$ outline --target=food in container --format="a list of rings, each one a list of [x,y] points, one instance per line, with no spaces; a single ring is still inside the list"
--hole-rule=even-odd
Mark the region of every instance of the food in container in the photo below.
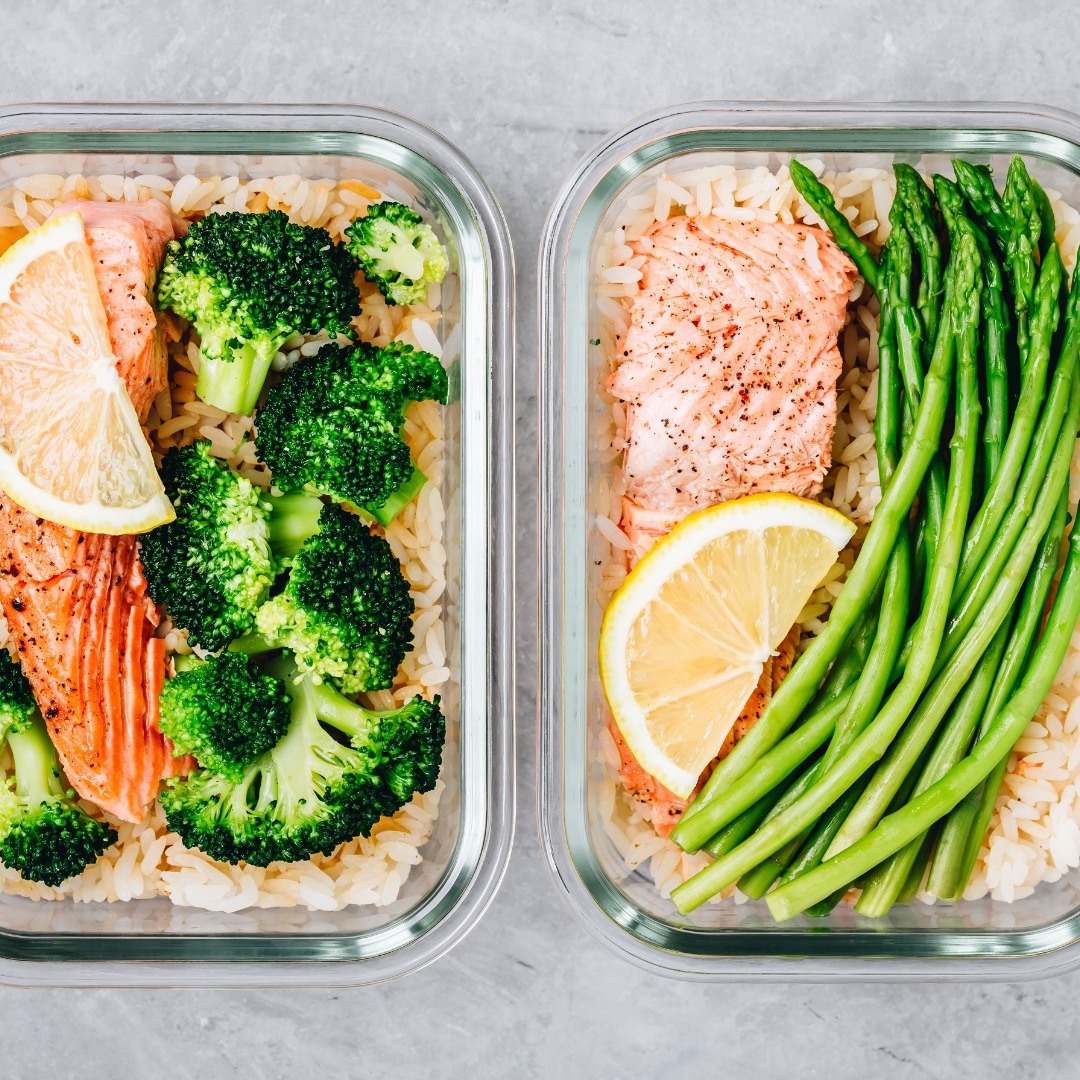
[[[617,362],[614,343],[628,340],[627,305],[636,301],[619,299],[649,286],[636,281],[642,273],[648,274],[649,253],[644,251],[652,230],[662,229],[656,219],[666,221],[673,212],[687,219],[697,218],[703,206],[742,221],[759,217],[818,220],[813,213],[802,213],[793,186],[786,189],[795,201],[785,201],[787,152],[768,157],[762,150],[801,149],[799,138],[781,139],[777,131],[731,131],[708,125],[707,112],[692,118],[693,132],[668,138],[653,127],[654,141],[638,132],[624,135],[623,147],[632,147],[633,168],[623,164],[616,176],[603,177],[601,168],[582,168],[591,180],[601,180],[603,199],[584,182],[577,194],[585,204],[585,213],[577,218],[576,228],[583,230],[581,244],[593,244],[590,258],[583,247],[575,248],[576,235],[548,233],[553,246],[548,249],[549,270],[558,265],[567,271],[567,307],[573,320],[582,317],[584,304],[595,305],[587,332],[592,345],[579,350],[577,341],[566,337],[567,377],[575,388],[582,388],[580,360],[591,352],[590,361],[604,366],[592,368],[584,386],[595,396],[589,403],[591,441],[600,447],[599,458],[590,455],[586,475],[592,479],[589,488],[596,522],[593,545],[599,542],[601,556],[591,555],[589,562],[598,567],[601,604],[626,575],[628,551],[632,560],[637,555],[634,531],[617,528],[628,523],[622,474],[615,471],[624,444],[619,441],[627,424],[623,402],[602,398],[595,385],[604,381]],[[654,822],[655,799],[647,806],[623,793],[613,777],[621,769],[626,776],[627,758],[615,741],[608,741],[606,710],[591,693],[589,710],[593,759],[582,790],[571,785],[566,818],[571,860],[590,891],[617,921],[634,928],[635,936],[692,954],[684,966],[691,971],[741,968],[745,965],[720,959],[724,954],[745,949],[747,918],[758,923],[757,907],[743,898],[726,913],[697,910],[684,931],[679,915],[660,901],[646,899],[638,882],[640,870],[627,877],[627,870],[651,862],[662,892],[668,892],[684,878],[703,868],[709,860],[705,854],[691,856],[658,835]],[[848,493],[849,468],[874,442],[870,429],[873,418],[860,405],[870,387],[869,357],[877,333],[876,312],[863,295],[863,322],[856,313],[841,337],[841,345],[846,346],[845,369],[839,388],[840,419],[836,449],[840,467],[826,480],[827,501],[840,504],[854,518],[861,510],[864,524],[880,493],[871,482],[862,492],[858,480]],[[854,229],[872,238],[887,219],[890,193],[884,160],[845,154],[845,138],[836,132],[807,134],[808,145],[819,152],[799,155],[825,173],[826,182],[859,205],[851,207]],[[957,909],[962,920],[977,919],[985,906],[974,899],[983,890],[1001,887],[994,900],[1003,905],[1011,884],[1003,886],[998,866],[973,884],[971,898]],[[819,631],[841,580],[851,564],[841,561],[816,600],[816,608],[803,613],[803,621],[816,620]],[[836,909],[828,921],[809,924],[834,934],[833,939],[816,942],[818,952],[829,952],[836,944],[840,928],[863,925],[860,919],[854,925],[843,909]],[[1065,205],[1058,205],[1058,231],[1067,259],[1075,259],[1075,236],[1070,236],[1077,215]],[[911,916],[893,914],[893,925],[917,930],[920,925],[934,926],[943,916],[924,906],[927,916],[917,911]],[[573,454],[560,461],[556,454],[556,467],[565,464],[567,483],[581,477],[582,458]],[[1038,844],[1025,853],[1024,871],[1034,873],[1030,888],[1042,873],[1036,869]],[[582,730],[575,727],[579,698],[567,700],[567,734]],[[584,832],[579,830],[581,805],[573,801],[583,789],[589,809]],[[774,947],[765,932],[755,934],[755,949],[767,954]],[[858,337],[865,326],[863,374],[859,375]],[[865,428],[862,432],[848,427],[853,406]],[[640,956],[652,956],[649,947],[627,941],[627,946]],[[597,853],[611,852],[607,837],[622,854],[599,855],[607,869],[598,871]],[[913,150],[914,132],[902,132],[898,142]],[[569,671],[564,687],[581,687],[576,670]],[[924,167],[937,171],[944,162],[927,154]],[[1061,869],[1048,870],[1055,880],[1068,861],[1068,855],[1059,846],[1057,855],[1066,857]],[[589,613],[586,624],[598,630],[599,617]],[[577,610],[569,608],[570,625],[579,626]],[[558,331],[549,326],[547,342],[560,340]],[[569,565],[578,566],[570,535]],[[1057,695],[1052,693],[1042,709],[1053,710]],[[928,952],[933,946],[932,934],[921,938]],[[715,963],[697,959],[712,952],[718,958]],[[555,263],[555,250],[568,258],[565,264]],[[732,148],[753,144],[753,155]],[[589,290],[582,305],[574,291]],[[562,844],[554,844],[556,861],[564,850]],[[706,216],[701,228],[709,232],[711,213]],[[1004,876],[1020,875],[1020,867],[1013,867]],[[615,195],[620,182],[631,178],[629,184]],[[870,461],[859,475],[870,475]],[[838,493],[835,481],[838,471],[842,482]],[[589,258],[588,279],[581,274]],[[654,168],[643,176],[645,161]],[[569,770],[577,768],[567,759],[562,759]],[[676,159],[676,147],[688,155]],[[625,858],[625,870],[615,868]],[[604,416],[613,425],[605,430]],[[830,152],[822,157],[820,151],[827,146]],[[840,142],[825,141],[835,135]],[[596,758],[606,762],[597,767]]]
[[[176,232],[204,220],[215,226],[235,212],[277,210],[308,227],[329,226],[340,233],[363,214],[364,207],[392,202],[403,205],[394,228],[435,221],[435,245],[443,260],[438,272],[424,279],[423,288],[401,293],[403,286],[424,275],[410,267],[396,266],[402,273],[394,280],[369,260],[366,274],[358,279],[361,292],[371,292],[366,306],[373,319],[363,326],[313,325],[295,328],[306,332],[283,334],[267,357],[270,367],[280,371],[315,362],[313,354],[321,349],[336,356],[335,335],[346,354],[368,360],[395,337],[400,343],[383,352],[401,359],[411,349],[433,356],[435,365],[447,368],[454,383],[453,398],[444,410],[420,393],[401,425],[412,468],[419,470],[392,512],[385,512],[381,498],[371,503],[371,510],[362,528],[386,547],[387,556],[407,592],[413,643],[400,667],[397,653],[372,677],[343,682],[339,669],[323,670],[315,663],[309,667],[313,678],[322,678],[320,695],[336,680],[346,693],[365,691],[364,705],[377,711],[397,708],[390,690],[379,689],[391,678],[409,700],[425,698],[446,715],[448,734],[440,783],[422,781],[414,802],[409,800],[404,779],[400,785],[406,807],[371,826],[358,827],[351,848],[331,844],[322,856],[263,867],[261,856],[239,861],[220,849],[216,862],[209,860],[189,833],[186,848],[166,825],[160,808],[152,808],[148,817],[136,823],[136,802],[111,806],[118,839],[84,874],[48,886],[34,885],[8,869],[6,887],[37,897],[60,898],[68,896],[85,902],[87,918],[101,927],[110,921],[93,914],[100,901],[130,900],[129,907],[147,910],[145,916],[135,918],[135,926],[149,927],[160,920],[160,902],[145,897],[168,896],[188,908],[199,907],[221,913],[212,932],[220,936],[215,952],[218,957],[228,954],[230,934],[243,947],[240,939],[284,927],[279,916],[234,919],[230,913],[244,910],[276,912],[293,906],[329,914],[365,904],[372,913],[357,921],[346,918],[343,925],[354,929],[325,950],[326,932],[333,933],[333,918],[323,914],[319,925],[293,921],[293,929],[313,934],[311,943],[323,955],[374,957],[368,968],[390,974],[401,969],[407,953],[428,955],[437,935],[429,935],[428,943],[387,960],[387,949],[401,949],[451,915],[443,932],[453,938],[452,925],[488,896],[508,838],[498,829],[475,831],[475,821],[505,811],[505,790],[498,775],[501,765],[464,768],[466,761],[476,761],[477,739],[488,742],[487,711],[476,736],[466,735],[470,680],[488,667],[482,644],[486,630],[486,616],[472,621],[467,632],[459,616],[473,607],[469,596],[462,596],[456,569],[462,550],[489,550],[489,537],[498,548],[501,516],[488,514],[479,529],[465,524],[468,494],[460,482],[462,453],[475,464],[488,459],[487,431],[479,426],[473,439],[462,436],[457,419],[462,400],[474,400],[484,416],[488,414],[487,390],[470,390],[487,382],[481,373],[477,383],[460,359],[463,342],[486,341],[481,350],[501,347],[501,309],[488,304],[504,285],[476,268],[484,264],[470,261],[482,251],[495,261],[488,268],[500,274],[504,249],[497,219],[485,192],[466,169],[453,181],[408,144],[412,137],[430,154],[446,153],[437,137],[399,131],[399,123],[373,114],[365,119],[367,133],[353,138],[369,155],[356,157],[274,156],[274,147],[265,145],[257,158],[238,150],[229,158],[192,154],[177,163],[168,152],[156,154],[151,149],[131,150],[126,156],[85,154],[76,159],[59,154],[47,162],[32,156],[11,156],[11,138],[4,148],[10,152],[2,167],[8,172],[1,199],[6,203],[4,243],[18,246],[20,233],[36,226],[67,198],[93,200],[93,214],[105,207],[147,203],[159,205],[178,222]],[[164,335],[170,352],[171,387],[153,393],[145,423],[158,452],[201,438],[207,461],[227,460],[243,482],[265,490],[269,476],[255,445],[250,403],[211,405],[212,392],[199,394],[196,377],[203,358],[185,322],[166,309],[183,310],[182,303],[159,303],[158,315]],[[209,654],[181,632],[183,628],[166,618],[152,640],[152,650],[181,656],[197,667]],[[195,109],[185,145],[195,147],[199,126],[212,122],[242,129],[242,115]],[[20,110],[20,121],[48,130],[50,121],[64,123],[63,106],[52,111]],[[114,139],[133,118],[119,109],[103,108],[100,118],[115,126]],[[183,918],[173,921],[175,940],[156,952],[159,959],[185,938]],[[473,826],[462,814],[462,794],[472,788]],[[17,929],[21,907],[5,904],[6,925]],[[348,112],[343,110],[326,125],[349,128]],[[281,144],[303,148],[303,137],[289,133]],[[430,836],[431,866],[425,866],[420,850]],[[444,376],[442,388],[434,388],[431,397],[446,400],[449,388]],[[335,486],[325,487],[327,502],[344,499]],[[281,645],[287,635],[279,616],[274,644]],[[133,951],[144,957],[154,956],[133,937]],[[293,634],[290,651],[303,658],[303,646]],[[482,579],[490,568],[486,555],[476,563]],[[158,593],[166,586],[150,572],[150,588]],[[189,736],[163,718],[163,730]],[[168,253],[170,258],[188,242],[181,238]],[[301,947],[292,956],[302,959],[315,955]],[[495,860],[478,874],[484,853]],[[202,324],[204,346],[212,337],[211,328]],[[397,131],[400,137],[391,143],[379,138]],[[347,142],[350,137],[343,132],[329,140]],[[166,783],[182,786],[188,782],[180,777]],[[275,372],[268,382],[289,379]],[[295,127],[305,130],[297,109]],[[397,760],[388,748],[382,760]],[[197,659],[187,660],[192,648],[198,649]],[[89,131],[85,136],[91,144],[98,135]],[[411,174],[397,170],[407,165],[416,170]],[[79,140],[61,145],[66,153]],[[176,682],[177,687],[189,674],[184,671]],[[169,849],[178,857],[171,866]],[[379,722],[370,713],[367,725]],[[69,899],[55,910],[72,906]],[[422,212],[414,221],[412,207]],[[390,240],[382,236],[384,253]],[[417,693],[407,695],[408,682]],[[201,751],[197,739],[190,749]],[[396,675],[383,674],[392,666]],[[362,342],[357,348],[348,338]],[[174,484],[173,501],[179,496]],[[48,938],[42,939],[47,954]]]

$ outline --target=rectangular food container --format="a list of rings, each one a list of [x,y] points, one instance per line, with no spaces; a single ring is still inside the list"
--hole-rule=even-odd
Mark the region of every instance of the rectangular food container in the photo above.
[[[509,855],[513,828],[513,618],[510,544],[513,518],[512,361],[512,256],[505,222],[490,191],[464,156],[438,134],[410,119],[382,110],[349,106],[34,104],[0,107],[0,188],[32,173],[132,176],[141,173],[354,178],[424,208],[447,247],[460,288],[460,345],[449,347],[451,403],[446,412],[447,648],[451,679],[444,700],[449,734],[442,772],[447,787],[434,831],[397,901],[385,908],[356,907],[317,913],[300,907],[222,914],[174,906],[164,899],[94,904],[36,902],[0,895],[0,983],[30,985],[363,985],[417,970],[447,950],[479,919],[497,888]]]
[[[1022,153],[1035,175],[1075,207],[1080,196],[1080,118],[1064,112],[1019,104],[865,105],[706,102],[683,105],[646,115],[605,139],[583,159],[561,190],[547,221],[540,254],[540,520],[545,523],[540,542],[539,820],[542,843],[556,881],[578,918],[602,942],[638,964],[665,974],[690,979],[1012,979],[1048,976],[1080,965],[1080,870],[1038,887],[1030,898],[1008,905],[989,900],[897,908],[886,920],[867,920],[842,904],[826,919],[801,918],[777,927],[763,902],[708,904],[684,918],[643,873],[628,871],[604,828],[599,800],[603,766],[598,742],[606,711],[596,663],[601,608],[597,596],[604,541],[594,522],[608,504],[598,433],[606,408],[599,398],[601,352],[588,343],[600,335],[594,278],[598,241],[610,227],[621,203],[663,175],[715,164],[776,166],[797,152],[824,162],[826,168],[888,167],[897,159],[941,171],[955,155],[994,164],[1001,176],[1010,156]]]

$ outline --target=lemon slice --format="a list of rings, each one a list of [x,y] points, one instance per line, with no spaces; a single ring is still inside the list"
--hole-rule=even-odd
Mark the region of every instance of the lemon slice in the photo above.
[[[105,312],[99,294],[81,215],[73,212],[51,220],[17,241],[0,258],[0,489],[22,506],[45,519],[87,532],[118,534],[144,532],[175,517],[111,349]]]
[[[813,501],[786,494],[758,494],[699,510],[681,522],[643,557],[610,602],[602,623],[599,655],[601,679],[612,713],[639,765],[678,796],[690,796],[703,769],[716,754],[760,678],[764,663],[786,636],[809,597],[855,532],[855,526],[842,514]]]

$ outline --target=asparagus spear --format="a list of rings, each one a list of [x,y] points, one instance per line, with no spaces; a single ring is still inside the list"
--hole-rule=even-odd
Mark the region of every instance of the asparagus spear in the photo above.
[[[838,246],[851,258],[870,287],[876,291],[878,286],[878,266],[866,243],[854,233],[849,222],[836,206],[832,195],[811,170],[793,158],[789,165],[789,172],[796,188],[816,214],[825,222]]]
[[[973,164],[962,159],[953,159],[953,165],[957,184],[978,218],[984,221],[997,239],[1002,250],[1006,250],[1014,223],[1006,210],[996,189],[989,166]]]
[[[948,706],[972,671],[1007,612],[1007,607],[999,608],[995,618],[988,614],[989,598],[971,622],[971,627],[950,657],[931,691],[920,705],[918,715],[901,738],[888,751],[863,802],[830,851],[834,854],[866,833],[880,817],[891,794],[895,792],[928,741]],[[1067,485],[1077,423],[1080,418],[1080,381],[1072,379],[1068,415],[1058,429],[1054,451],[1049,467],[1041,469],[1042,483],[1036,504],[1007,562],[1025,578],[1042,537],[1053,515],[1062,490]],[[993,587],[996,594],[1001,583],[999,578]]]
[[[1067,407],[1072,379],[1080,356],[1080,279],[1075,275],[1067,306],[1066,331],[1045,408],[1036,420],[1034,400],[1024,401],[1034,379],[1039,381],[1039,402],[1044,396],[1046,362],[1042,359],[1044,339],[1047,356],[1058,317],[1058,302],[1041,304],[1039,318],[1034,325],[1038,349],[1034,349],[1024,392],[1013,419],[1000,464],[987,495],[968,531],[954,592],[953,607],[938,663],[939,671],[976,616],[1012,546],[1043,483],[1061,419]],[[1061,280],[1060,260],[1053,247],[1044,263],[1046,297],[1059,295]],[[984,543],[971,547],[972,537],[982,527],[980,523],[996,522],[994,531]],[[907,634],[897,667],[901,668],[909,661],[912,633]],[[1020,437],[1023,453],[1016,456],[1017,436],[1022,426],[1027,434]],[[1002,485],[1002,477],[1010,476],[1008,487]],[[1015,474],[1010,463],[1017,456]]]
[[[960,593],[967,587],[983,559],[1005,514],[1028,453],[1032,437],[1046,392],[1046,380],[1053,337],[1059,322],[1059,301],[1063,275],[1063,269],[1057,247],[1053,245],[1049,250],[1040,272],[1036,295],[1036,315],[1032,324],[1033,336],[1030,359],[1021,394],[991,487],[972,523],[965,541],[958,581]],[[1070,317],[1075,322],[1080,314],[1080,305],[1075,284],[1070,301]]]
[[[1040,256],[1044,258],[1049,247],[1055,240],[1056,230],[1056,223],[1054,213],[1049,199],[1044,188],[1032,177],[1030,181],[1036,211],[1040,220],[1039,243]]]
[[[958,293],[954,319],[957,342],[957,385],[956,418],[941,539],[932,568],[927,602],[916,626],[910,656],[900,681],[881,713],[898,730],[915,706],[934,669],[945,625],[970,504],[978,430],[977,336],[979,312],[979,291],[975,288],[976,254],[964,293]],[[916,746],[912,740],[899,740],[895,754],[892,750],[829,848],[831,854],[863,835],[881,816],[925,743]],[[975,240],[963,217],[951,221],[955,258],[962,259],[976,251]],[[935,177],[935,189],[943,178]]]
[[[850,693],[845,693],[803,723],[794,731],[761,756],[754,768],[738,784],[726,789],[713,800],[705,804],[698,815],[688,821],[685,815],[680,823],[694,826],[703,832],[697,851],[713,835],[755,804],[800,767],[831,735],[850,698]]]
[[[941,250],[934,219],[935,211],[932,191],[917,171],[909,165],[899,163],[894,166],[896,181],[896,202],[902,209],[900,215],[919,253],[921,272],[917,303],[924,341],[933,342],[936,336],[942,288],[941,271]]]
[[[939,249],[934,228],[932,201],[928,210],[922,196],[909,192],[908,200],[915,208],[909,211],[900,197],[895,199],[889,214],[892,228],[887,248],[890,260],[890,274],[882,276],[881,307],[888,305],[893,314],[892,335],[904,391],[904,432],[910,433],[921,398],[923,378],[922,343],[934,340],[938,324],[940,287],[937,283]],[[923,600],[927,581],[926,570],[936,549],[944,507],[946,482],[944,462],[939,451],[931,461],[920,493],[909,589],[913,602]],[[919,313],[913,310],[911,292],[913,238],[917,238],[922,270],[919,294]],[[920,191],[930,192],[916,175]]]
[[[715,858],[720,856],[733,849],[754,832],[767,818],[781,796],[780,788],[776,788],[748,809],[711,839],[704,849]]]
[[[769,909],[778,921],[787,920],[848,884],[931,827],[982,781],[1019,738],[1052,685],[1080,616],[1080,532],[1071,536],[1069,555],[1047,627],[1034,653],[1030,667],[1015,693],[994,719],[990,729],[971,752],[932,787],[880,822],[871,833],[821,866],[774,891],[768,898]]]
[[[983,279],[982,304],[982,348],[984,365],[985,413],[983,432],[984,457],[985,497],[990,498],[992,480],[1000,466],[1009,427],[1009,394],[1007,356],[1008,316],[1001,271],[984,230],[973,223],[972,228],[980,250]]]
[[[1067,516],[1067,492],[1063,492],[1026,582],[1017,617],[986,710],[980,737],[986,733],[989,720],[996,715],[1012,692],[1026,663],[1035,639],[1052,582],[1058,568],[1061,543]],[[942,899],[959,899],[970,878],[982,840],[990,821],[1008,762],[1007,753],[997,764],[981,788],[974,789],[951,813],[944,824],[927,883],[928,892]]]
[[[672,895],[680,911],[688,913],[805,830],[884,754],[900,727],[884,711],[867,728],[844,757],[794,804],[768,821],[745,842],[677,888]],[[1046,485],[1037,502],[1029,522],[978,619],[968,634],[972,640],[957,651],[959,664],[970,662],[972,668],[1019,595],[1033,558],[1056,507],[1060,492],[1067,481],[1080,411],[1080,381],[1075,386],[1069,412],[1059,434],[1059,448]],[[857,871],[862,874],[929,827],[934,817],[892,849],[882,851],[878,857]],[[842,880],[830,879],[832,885],[809,900],[812,905],[853,880],[855,874]],[[820,872],[825,864],[783,887],[788,889]],[[939,675],[938,680],[955,677],[955,672]],[[993,768],[993,761],[987,765],[987,773]],[[970,788],[959,793],[957,800]]]
[[[1002,196],[1002,201],[1011,223],[1006,256],[1011,276],[1016,320],[1016,341],[1023,368],[1027,362],[1030,340],[1029,323],[1033,307],[1036,275],[1036,261],[1041,223],[1035,203],[1030,178],[1022,159],[1016,155],[1010,163]]]
[[[1011,620],[1006,619],[978,663],[970,680],[960,692],[941,737],[919,775],[913,790],[915,795],[919,795],[949,771],[968,751],[971,740],[985,709],[1011,627]],[[873,917],[884,916],[897,900],[906,885],[925,842],[926,837],[918,837],[875,868],[865,884],[856,908],[862,914]]]
[[[984,380],[986,399],[986,420],[983,433],[984,453],[984,478],[988,491],[999,463],[1006,434],[1008,394],[1004,331],[1007,324],[1000,271],[989,242],[981,227],[971,224],[982,257],[983,289],[982,293]],[[920,774],[914,792],[919,793],[930,786],[966,753],[976,726],[982,717],[1011,629],[1011,620],[1007,620],[981,659],[973,677],[957,701],[942,737]],[[917,892],[933,847],[933,835],[929,833],[913,842],[873,870],[855,907],[866,916],[883,916],[896,902],[908,902]],[[996,709],[1004,702],[998,701],[992,708]],[[817,914],[817,905],[809,913]]]

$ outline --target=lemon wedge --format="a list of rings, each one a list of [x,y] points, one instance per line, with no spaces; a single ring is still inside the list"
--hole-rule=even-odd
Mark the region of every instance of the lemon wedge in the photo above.
[[[717,753],[760,678],[764,663],[787,635],[802,608],[856,530],[843,514],[813,501],[786,494],[767,493],[748,496],[698,511],[682,521],[642,558],[610,602],[601,627],[599,655],[601,681],[615,720],[639,765],[678,796],[690,796],[703,769]]]
[[[107,323],[80,214],[70,213],[51,220],[15,242],[0,258],[0,489],[23,507],[44,518],[86,532],[121,534],[144,532],[175,517],[111,349]]]

